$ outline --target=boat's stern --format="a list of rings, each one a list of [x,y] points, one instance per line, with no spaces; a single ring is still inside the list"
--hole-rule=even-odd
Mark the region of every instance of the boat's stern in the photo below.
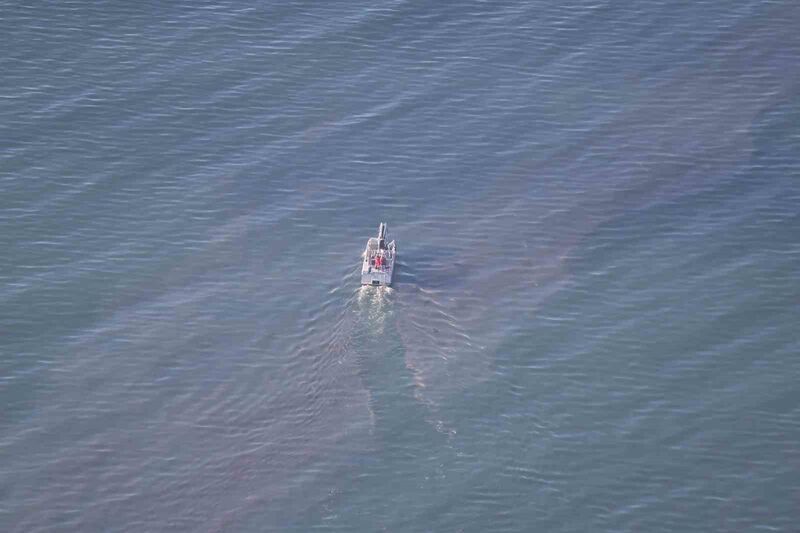
[[[391,285],[392,275],[392,270],[381,270],[369,269],[366,271],[362,271],[361,282],[362,285],[382,286],[387,286]]]

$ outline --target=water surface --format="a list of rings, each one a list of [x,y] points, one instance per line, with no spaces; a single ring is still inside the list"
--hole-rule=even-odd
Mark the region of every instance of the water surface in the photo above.
[[[2,531],[792,531],[800,519],[800,406],[797,320],[800,297],[800,37],[800,5],[748,0],[722,4],[705,2],[347,2],[7,3],[1,8],[0,169],[0,524]],[[382,220],[398,243],[400,263],[393,290],[358,287],[359,253]]]

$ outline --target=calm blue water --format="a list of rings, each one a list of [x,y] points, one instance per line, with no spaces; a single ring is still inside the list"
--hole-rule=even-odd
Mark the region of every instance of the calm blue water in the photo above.
[[[361,2],[73,2],[0,2],[0,502],[0,530],[5,532],[280,531],[537,531],[553,532],[798,531],[800,508],[800,3],[789,1]],[[393,290],[358,287],[359,253],[382,220],[398,243],[400,264]]]

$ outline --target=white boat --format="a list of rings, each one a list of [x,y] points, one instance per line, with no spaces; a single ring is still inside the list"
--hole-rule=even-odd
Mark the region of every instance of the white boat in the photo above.
[[[391,286],[395,264],[396,256],[396,241],[386,242],[386,234],[387,228],[385,223],[381,223],[379,227],[378,236],[369,239],[363,256],[361,279],[362,285],[386,286]]]

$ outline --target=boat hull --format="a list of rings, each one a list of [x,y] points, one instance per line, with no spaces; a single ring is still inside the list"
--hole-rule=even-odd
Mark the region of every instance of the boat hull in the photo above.
[[[390,286],[392,282],[397,250],[395,240],[386,244],[386,223],[381,223],[378,233],[378,237],[373,237],[368,240],[366,248],[362,257],[361,284],[373,286]]]

